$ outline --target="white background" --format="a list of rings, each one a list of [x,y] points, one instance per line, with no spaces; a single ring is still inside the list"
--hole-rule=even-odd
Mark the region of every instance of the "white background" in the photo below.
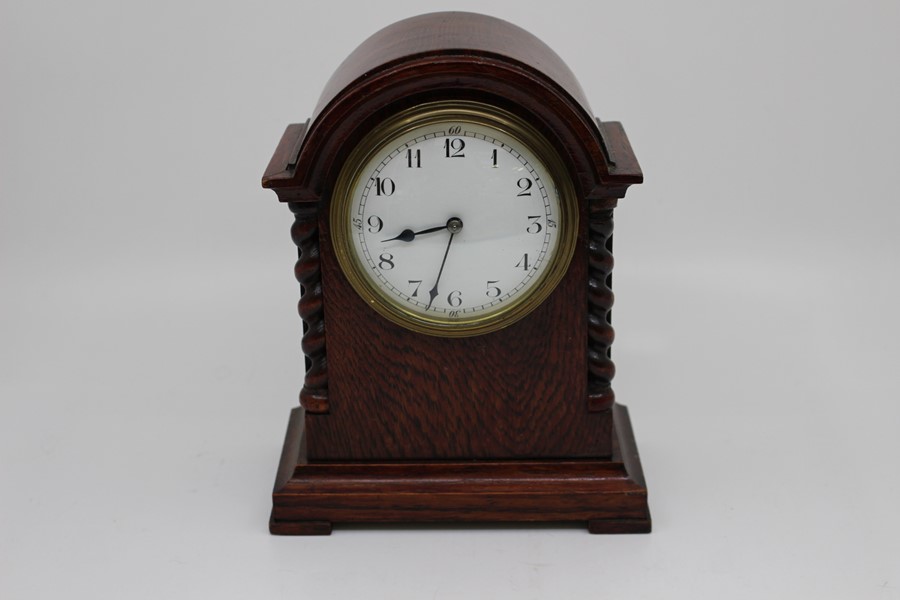
[[[0,598],[71,598],[811,598],[900,599],[900,507],[897,277],[900,171],[900,3],[887,1],[573,2],[359,2],[0,2]],[[616,394],[630,408],[649,488],[655,531],[648,536],[590,536],[581,528],[344,527],[327,538],[275,538],[266,533],[271,489],[285,426],[302,379],[289,211],[258,183],[286,123],[305,121],[331,72],[358,43],[382,26],[411,15],[453,7],[502,16],[541,37],[570,64],[600,118],[623,121],[646,176],[616,210]]]

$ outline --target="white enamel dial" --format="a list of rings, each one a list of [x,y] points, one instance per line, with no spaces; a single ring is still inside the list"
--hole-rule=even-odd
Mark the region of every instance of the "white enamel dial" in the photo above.
[[[559,276],[560,261],[568,262],[563,234],[572,232],[574,216],[550,167],[534,148],[499,122],[452,113],[409,122],[375,145],[359,163],[338,216],[348,231],[347,249],[359,279],[373,292],[372,301],[387,305],[400,324],[414,323],[439,335],[457,331],[469,335],[482,332],[483,326],[513,320],[524,315],[522,304],[547,282],[552,270]]]

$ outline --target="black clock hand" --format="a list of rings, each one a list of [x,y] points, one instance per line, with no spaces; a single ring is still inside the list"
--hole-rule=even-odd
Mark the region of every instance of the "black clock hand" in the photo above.
[[[397,240],[405,242],[410,242],[414,240],[417,235],[422,235],[447,229],[448,225],[446,224],[441,226],[429,228],[415,232],[410,229],[405,229],[396,237],[384,240],[381,242],[385,242]]]
[[[430,299],[425,311],[429,310],[435,298],[438,294],[438,286],[446,261],[449,250],[456,232],[451,231],[451,232],[445,252],[434,287],[429,291]]]

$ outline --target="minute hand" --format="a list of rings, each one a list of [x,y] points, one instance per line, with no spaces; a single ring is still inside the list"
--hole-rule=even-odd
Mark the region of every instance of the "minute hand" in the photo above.
[[[429,310],[434,300],[438,294],[438,287],[439,283],[453,239],[455,235],[455,232],[451,232],[445,252],[434,287],[429,291],[430,299],[425,311]]]

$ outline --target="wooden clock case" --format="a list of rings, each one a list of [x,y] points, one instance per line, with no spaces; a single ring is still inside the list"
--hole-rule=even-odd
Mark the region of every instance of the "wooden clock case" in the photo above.
[[[304,324],[302,347],[307,361],[299,408],[292,411],[274,491],[270,530],[277,534],[328,534],[334,523],[375,522],[580,521],[593,533],[647,532],[651,529],[645,487],[627,410],[616,402],[610,384],[615,370],[609,354],[614,332],[610,325],[613,209],[631,184],[642,182],[642,174],[621,124],[595,119],[573,74],[553,51],[526,31],[498,19],[467,13],[435,13],[401,21],[376,33],[356,49],[333,74],[310,121],[288,126],[263,177],[263,186],[274,190],[295,216],[291,234],[300,254],[294,271],[302,289],[299,312]],[[381,317],[354,292],[339,266],[330,240],[329,196],[344,160],[366,132],[398,111],[436,100],[473,100],[505,109],[527,120],[549,140],[569,169],[579,200],[579,242],[567,273],[550,297],[529,316],[497,332],[466,338],[443,338],[412,332]]]

